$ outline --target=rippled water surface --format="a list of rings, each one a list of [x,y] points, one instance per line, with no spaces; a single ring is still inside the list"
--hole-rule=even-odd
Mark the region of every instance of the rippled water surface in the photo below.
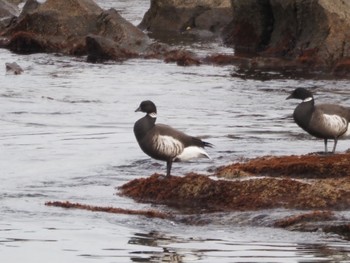
[[[7,75],[4,64],[0,69],[1,82],[0,100],[0,260],[4,262],[349,262],[350,244],[336,236],[320,233],[301,233],[263,227],[255,227],[248,223],[256,215],[239,213],[208,215],[212,223],[202,226],[191,226],[167,220],[149,219],[139,216],[120,215],[61,209],[44,205],[46,201],[66,200],[94,205],[111,206],[133,209],[163,209],[167,208],[135,203],[129,199],[116,195],[116,188],[130,180],[151,175],[155,172],[165,172],[165,165],[150,159],[141,152],[132,133],[133,123],[143,115],[133,112],[142,100],[151,99],[158,105],[158,122],[166,123],[193,135],[203,136],[216,147],[207,151],[213,159],[174,164],[173,173],[179,175],[193,171],[205,173],[218,166],[245,158],[266,155],[300,154],[323,150],[323,142],[313,139],[300,130],[291,120],[291,114],[297,102],[284,100],[295,87],[313,88],[319,101],[331,101],[350,105],[349,81],[290,79],[285,77],[260,80],[234,77],[236,69],[232,66],[221,67],[206,65],[198,67],[181,67],[156,60],[132,60],[122,63],[90,64],[79,58],[42,54],[22,56],[13,54],[6,50],[0,50],[1,62],[18,62],[24,69],[23,75]],[[114,7],[136,25],[149,6],[149,1],[101,1],[103,8]],[[217,44],[199,43],[187,47],[199,52],[233,52]],[[350,147],[350,140],[339,142],[338,151],[344,151]],[[278,215],[287,211],[273,211]]]

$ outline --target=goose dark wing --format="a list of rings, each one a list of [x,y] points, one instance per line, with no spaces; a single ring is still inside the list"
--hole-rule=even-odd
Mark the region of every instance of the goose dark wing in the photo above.
[[[333,115],[337,115],[341,117],[346,119],[349,123],[350,119],[350,108],[339,105],[331,104],[319,104],[321,105],[317,105],[316,108],[317,110],[322,112],[325,114]]]
[[[205,147],[212,147],[212,144],[205,142],[200,139],[199,138],[188,135],[183,132],[173,128],[167,125],[161,124],[157,124],[157,129],[160,135],[163,135],[170,136],[176,139],[182,143],[184,147],[195,146],[204,148]]]
[[[318,137],[325,138],[335,138],[340,136],[347,131],[350,117],[350,111],[346,108],[338,105],[326,104],[323,104],[316,106],[309,124],[310,133]]]

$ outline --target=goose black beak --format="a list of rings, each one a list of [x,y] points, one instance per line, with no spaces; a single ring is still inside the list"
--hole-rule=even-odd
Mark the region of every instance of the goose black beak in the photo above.
[[[140,112],[141,111],[141,107],[139,107],[134,111],[136,112]]]
[[[293,97],[294,99],[293,94],[290,94],[286,99],[286,100],[293,99]]]

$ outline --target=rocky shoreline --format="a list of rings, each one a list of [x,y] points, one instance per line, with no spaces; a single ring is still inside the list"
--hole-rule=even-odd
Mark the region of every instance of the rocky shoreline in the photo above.
[[[244,71],[291,71],[303,75],[348,78],[350,70],[350,34],[350,4],[346,1],[318,0],[305,1],[293,0],[198,0],[194,1],[176,0],[153,0],[140,25],[136,27],[121,17],[115,9],[103,10],[92,0],[78,0],[62,1],[48,0],[43,3],[32,0],[26,1],[21,11],[18,7],[18,0],[0,0],[0,47],[8,49],[14,52],[27,54],[39,52],[56,53],[75,56],[86,56],[89,62],[100,63],[107,60],[122,61],[132,58],[155,58],[183,66],[206,64],[224,65],[222,64],[234,65]],[[179,39],[188,35],[193,36],[192,41],[215,41],[230,46],[234,49],[235,55],[219,54],[201,57],[188,51],[172,47],[162,41],[170,37]]]

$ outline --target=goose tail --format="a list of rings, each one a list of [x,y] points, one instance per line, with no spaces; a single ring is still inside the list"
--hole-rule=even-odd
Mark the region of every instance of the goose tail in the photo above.
[[[207,147],[212,148],[214,147],[214,145],[208,142],[204,141],[202,141],[203,143],[203,147]]]

